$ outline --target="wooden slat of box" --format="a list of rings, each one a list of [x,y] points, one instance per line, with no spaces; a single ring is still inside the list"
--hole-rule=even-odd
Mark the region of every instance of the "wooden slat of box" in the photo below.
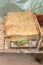
[[[41,30],[41,42],[40,47],[43,47],[43,26],[40,26]]]
[[[4,25],[0,23],[0,49],[4,49]]]

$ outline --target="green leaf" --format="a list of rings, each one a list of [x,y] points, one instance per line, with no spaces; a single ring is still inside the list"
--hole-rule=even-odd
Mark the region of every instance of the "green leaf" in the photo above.
[[[27,40],[20,40],[18,41],[13,41],[14,44],[21,45],[27,44],[29,41]]]

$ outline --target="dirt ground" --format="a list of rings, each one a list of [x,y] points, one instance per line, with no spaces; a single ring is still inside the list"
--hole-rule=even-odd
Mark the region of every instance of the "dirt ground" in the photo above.
[[[10,54],[6,53],[7,54],[3,53],[5,54],[0,54],[0,65],[43,65],[43,64],[38,63],[40,62],[35,61],[34,55],[36,58],[36,53],[35,55],[33,54],[12,54],[14,53]],[[42,54],[42,56],[43,56],[43,55]],[[37,57],[38,57],[38,56],[37,55]]]

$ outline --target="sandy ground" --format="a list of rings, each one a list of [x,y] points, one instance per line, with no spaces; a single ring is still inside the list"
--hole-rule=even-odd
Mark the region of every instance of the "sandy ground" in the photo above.
[[[34,60],[36,59],[30,54],[10,54],[6,53],[8,54],[0,54],[0,65],[43,65],[43,64],[41,64]]]

